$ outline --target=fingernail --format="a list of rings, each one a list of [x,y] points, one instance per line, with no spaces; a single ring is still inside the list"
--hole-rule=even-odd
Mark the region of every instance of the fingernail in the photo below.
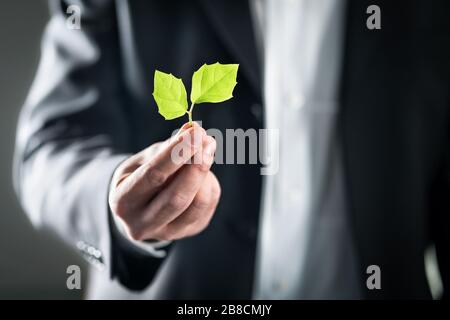
[[[192,127],[193,126],[189,123],[185,123],[185,125],[184,123],[180,129],[180,131],[185,131]]]

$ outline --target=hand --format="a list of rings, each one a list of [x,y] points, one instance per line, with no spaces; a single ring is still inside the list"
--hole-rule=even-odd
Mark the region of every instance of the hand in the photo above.
[[[177,135],[165,141],[154,144],[127,159],[115,171],[109,193],[109,204],[112,212],[123,221],[130,237],[135,240],[174,240],[198,234],[207,227],[213,215],[219,200],[221,191],[219,183],[217,179],[210,169],[213,162],[216,145],[215,139],[210,136],[197,124],[190,126],[186,124],[181,129]]]

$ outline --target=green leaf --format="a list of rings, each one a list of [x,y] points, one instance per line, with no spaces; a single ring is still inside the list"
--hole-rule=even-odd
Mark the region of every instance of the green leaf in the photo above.
[[[191,102],[195,104],[204,103],[216,103],[225,101],[233,97],[232,94],[236,83],[237,73],[239,65],[237,64],[229,64],[223,65],[217,62],[217,63],[210,65],[205,64],[198,70],[194,74],[192,78]]]
[[[154,89],[153,96],[158,106],[159,113],[167,120],[171,120],[182,116],[186,114],[188,107],[186,90],[182,80],[175,77],[171,74],[167,74],[156,70],[154,76]]]

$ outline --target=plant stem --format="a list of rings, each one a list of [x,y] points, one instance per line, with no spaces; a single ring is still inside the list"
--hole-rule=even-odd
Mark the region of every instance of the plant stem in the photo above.
[[[192,116],[194,105],[194,103],[191,103],[191,105],[189,111],[187,111],[187,112],[189,119],[189,124],[192,125],[192,120],[193,122]]]

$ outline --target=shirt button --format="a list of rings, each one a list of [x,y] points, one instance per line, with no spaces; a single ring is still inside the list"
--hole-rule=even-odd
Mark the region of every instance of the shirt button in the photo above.
[[[96,259],[100,259],[102,255],[101,251],[97,249],[95,249],[93,253],[93,255]]]
[[[290,108],[294,110],[298,110],[302,108],[303,107],[305,103],[305,99],[303,95],[298,93],[294,93],[289,96],[289,101],[288,101]]]
[[[96,250],[94,247],[90,246],[89,246],[87,251],[89,255],[93,256]]]

